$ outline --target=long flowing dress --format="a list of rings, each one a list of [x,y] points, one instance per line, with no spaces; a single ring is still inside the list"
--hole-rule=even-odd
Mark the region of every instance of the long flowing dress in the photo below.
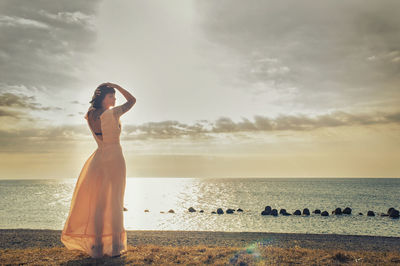
[[[88,123],[90,129],[98,145],[97,149],[92,153],[85,163],[77,180],[71,201],[69,214],[63,228],[61,236],[61,242],[70,250],[80,250],[85,252],[93,258],[99,258],[104,256],[102,255],[114,256],[127,251],[127,235],[124,228],[123,215],[123,205],[126,181],[126,165],[119,138],[120,138],[121,128],[120,117],[122,113],[121,105],[105,110],[100,117],[103,140],[99,139],[95,134]],[[88,120],[87,115],[84,119]]]

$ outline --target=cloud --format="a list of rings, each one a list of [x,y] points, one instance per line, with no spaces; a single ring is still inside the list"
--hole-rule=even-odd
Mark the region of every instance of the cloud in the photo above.
[[[34,110],[62,110],[62,108],[58,107],[43,107],[42,104],[38,103],[35,96],[28,96],[21,94],[15,94],[7,92],[6,93],[0,94],[0,107],[11,107],[24,108]]]
[[[25,28],[32,28],[47,29],[50,27],[46,24],[38,21],[17,17],[6,16],[2,15],[1,17],[0,15],[0,26],[3,27],[13,27],[18,28],[16,27]]]
[[[251,122],[243,117],[243,122],[234,123],[234,122],[227,118],[221,118],[217,120],[211,132],[227,132],[258,131],[269,131],[292,130],[313,130],[318,128],[327,127],[365,125],[383,124],[390,123],[399,123],[400,121],[399,117],[400,112],[389,114],[375,113],[377,114],[351,114],[341,111],[335,111],[335,112],[314,117],[309,117],[305,115],[280,115],[273,119],[257,115],[254,122]]]
[[[221,117],[213,122],[203,120],[192,125],[184,124],[177,121],[172,121],[152,122],[139,125],[127,125],[123,126],[124,134],[124,139],[137,140],[154,139],[165,139],[185,137],[202,138],[213,138],[216,134],[223,133],[256,132],[266,132],[290,130],[295,131],[314,130],[320,128],[344,126],[363,126],[394,123],[400,124],[400,112],[390,113],[381,113],[383,112],[352,114],[341,111],[336,111],[331,113],[320,115],[313,117],[302,115],[280,115],[275,118],[271,118],[264,116],[256,115],[253,122],[246,118],[242,118],[242,121],[236,122],[227,117]]]
[[[56,14],[50,13],[42,9],[43,10],[39,10],[39,14],[40,14],[49,19],[51,23],[58,22],[62,25],[68,24],[80,28],[85,28],[89,31],[95,31],[94,19],[93,15],[86,14],[79,11],[71,12],[57,12]]]
[[[389,102],[394,106],[399,104],[392,99],[400,99],[400,91],[397,87],[400,83],[400,46],[400,17],[398,13],[400,2],[395,0],[377,2],[372,0],[338,1],[254,1],[248,2],[227,0],[217,1],[196,1],[197,23],[202,30],[202,35],[206,42],[202,42],[203,50],[219,47],[226,54],[225,63],[234,66],[234,72],[225,78],[223,82],[239,87],[244,90],[257,95],[264,93],[269,96],[271,92],[286,95],[288,87],[297,89],[290,97],[277,98],[271,103],[280,104],[293,104],[302,108],[325,110],[329,108],[340,109],[350,107],[354,108],[373,102],[379,101],[381,107],[386,107]]]
[[[15,112],[7,110],[5,110],[1,108],[0,109],[0,117],[6,117],[19,118],[19,114],[20,114],[19,112]]]
[[[341,111],[336,111],[331,113],[320,115],[313,117],[301,114],[299,115],[279,115],[274,118],[264,116],[256,115],[253,121],[242,117],[242,121],[236,122],[227,117],[221,117],[215,121],[199,120],[192,124],[187,124],[172,120],[157,122],[150,122],[137,125],[127,124],[122,126],[122,130],[121,141],[142,141],[158,139],[172,139],[191,138],[195,140],[217,139],[219,134],[253,133],[260,132],[309,131],[324,128],[343,126],[368,126],[388,124],[400,124],[400,112],[386,113],[381,112],[353,114]],[[47,151],[50,149],[57,149],[61,146],[69,145],[69,143],[81,143],[92,139],[90,131],[86,124],[80,125],[68,125],[40,127],[36,127],[14,130],[0,130],[0,152],[8,152],[28,150]],[[0,118],[4,111],[0,109]]]
[[[56,89],[67,88],[81,82],[81,74],[86,70],[85,57],[93,50],[93,46],[96,39],[96,33],[94,25],[94,16],[97,11],[99,1],[70,1],[63,3],[56,1],[19,1],[17,5],[15,1],[6,0],[0,2],[0,80],[4,83],[11,86],[16,84],[35,89],[40,88],[47,91],[52,91]]]

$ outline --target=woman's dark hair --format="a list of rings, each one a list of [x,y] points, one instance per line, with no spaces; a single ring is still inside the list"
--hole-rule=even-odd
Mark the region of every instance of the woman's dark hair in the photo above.
[[[96,90],[100,90],[102,92],[98,95],[96,95],[96,91],[95,91],[91,101],[90,102],[92,107],[97,109],[102,107],[102,102],[105,97],[107,93],[115,93],[115,89],[106,85],[102,85],[98,87],[97,86]]]

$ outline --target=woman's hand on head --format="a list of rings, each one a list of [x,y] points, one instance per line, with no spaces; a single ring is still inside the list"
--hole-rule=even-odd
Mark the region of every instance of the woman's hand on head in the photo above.
[[[112,88],[118,89],[120,86],[116,84],[108,82],[104,83],[103,82],[100,86],[99,84],[99,87],[105,85]]]

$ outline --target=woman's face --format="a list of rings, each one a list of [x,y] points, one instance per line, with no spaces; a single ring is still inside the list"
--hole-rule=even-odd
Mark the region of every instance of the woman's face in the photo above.
[[[104,100],[103,98],[103,106],[107,109],[111,106],[115,106],[116,99],[115,97],[115,93],[107,93],[105,96]]]

